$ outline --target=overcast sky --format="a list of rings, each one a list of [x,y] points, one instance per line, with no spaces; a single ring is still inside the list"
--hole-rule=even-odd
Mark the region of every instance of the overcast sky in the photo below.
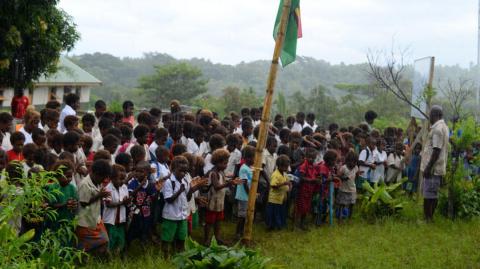
[[[155,52],[167,53],[178,58],[206,58],[216,63],[235,64],[240,62],[271,58],[274,42],[272,38],[272,31],[279,0],[111,0],[62,0],[59,6],[73,17],[82,38],[71,53],[76,54],[99,52],[109,53],[118,56],[140,56],[145,52]],[[435,55],[438,63],[443,64],[468,66],[470,62],[476,62],[477,46],[477,22],[478,0],[301,0],[301,7],[303,30],[303,38],[298,41],[297,54],[326,60],[333,63],[357,63],[366,61],[365,55],[369,48],[377,49],[389,48],[394,38],[396,45],[410,48],[411,58]]]

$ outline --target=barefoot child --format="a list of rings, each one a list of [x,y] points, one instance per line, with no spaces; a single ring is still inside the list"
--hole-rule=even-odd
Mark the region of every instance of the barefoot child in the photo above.
[[[184,247],[184,242],[188,233],[188,227],[187,220],[189,213],[189,206],[188,202],[191,198],[193,192],[194,192],[202,186],[207,184],[207,180],[195,179],[189,184],[186,178],[189,166],[188,160],[182,156],[176,156],[172,161],[171,167],[172,171],[172,175],[165,182],[162,190],[166,204],[163,209],[162,215],[163,219],[162,230],[162,248],[165,257],[168,257],[170,245],[175,245],[176,251],[179,252],[183,251]]]
[[[339,172],[339,176],[341,180],[341,184],[338,190],[336,197],[337,213],[337,217],[340,224],[343,218],[343,213],[346,208],[348,209],[347,217],[350,219],[353,213],[353,206],[356,201],[356,192],[355,179],[360,173],[357,163],[358,157],[356,153],[351,151],[345,156],[345,164],[340,168]]]
[[[109,249],[117,254],[123,251],[125,246],[126,218],[126,207],[130,201],[127,187],[124,183],[126,176],[126,172],[124,167],[115,163],[112,167],[112,171],[111,182],[106,186],[106,190],[110,192],[111,196],[104,200],[105,202],[105,206],[103,212],[103,218],[109,237]]]
[[[205,245],[209,245],[211,237],[210,231],[213,224],[214,228],[214,234],[217,241],[222,244],[223,242],[221,236],[221,222],[224,218],[224,204],[226,189],[233,184],[237,184],[244,183],[240,179],[235,179],[228,181],[224,173],[224,171],[227,167],[230,155],[228,151],[224,149],[218,149],[213,152],[211,161],[214,166],[209,175],[210,184],[208,194],[208,202],[205,221],[206,223],[204,233],[204,241]]]
[[[110,196],[110,193],[104,188],[100,188],[102,182],[111,176],[111,167],[107,160],[97,160],[92,165],[91,172],[82,180],[78,186],[78,192],[80,205],[79,212],[79,219],[76,233],[78,238],[78,248],[82,249],[87,252],[102,255],[106,254],[109,240],[108,235],[101,217],[101,200]]]
[[[242,157],[245,163],[240,167],[239,173],[239,177],[243,182],[243,184],[238,185],[236,189],[236,193],[235,198],[237,201],[237,214],[238,220],[236,228],[236,239],[241,239],[243,235],[247,211],[248,203],[249,190],[252,180],[253,172],[252,167],[254,163],[255,149],[253,146],[245,145],[242,151]]]
[[[291,187],[291,183],[286,176],[290,165],[290,160],[287,155],[281,155],[277,158],[276,163],[277,168],[271,176],[270,189],[266,211],[266,221],[268,230],[280,229],[286,226],[286,220],[287,214],[285,205],[287,194]]]

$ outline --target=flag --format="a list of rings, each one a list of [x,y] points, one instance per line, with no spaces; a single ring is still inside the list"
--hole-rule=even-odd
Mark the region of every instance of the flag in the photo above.
[[[281,57],[280,55],[282,66],[284,67],[291,63],[295,61],[296,53],[297,39],[302,37],[302,32],[300,10],[300,0],[292,0],[291,3],[290,13],[287,22],[286,30],[285,39],[281,53]],[[274,40],[276,40],[277,34],[279,30],[282,13],[283,8],[284,0],[281,0],[278,10],[273,33]]]

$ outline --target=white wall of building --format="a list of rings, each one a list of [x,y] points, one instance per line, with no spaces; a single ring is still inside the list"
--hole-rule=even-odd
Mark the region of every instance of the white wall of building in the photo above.
[[[82,87],[80,93],[80,103],[85,103],[89,102],[90,98],[90,87]]]
[[[45,105],[48,102],[49,98],[49,88],[47,87],[38,87],[40,88],[35,88],[33,91],[32,104],[37,106],[41,105]]]

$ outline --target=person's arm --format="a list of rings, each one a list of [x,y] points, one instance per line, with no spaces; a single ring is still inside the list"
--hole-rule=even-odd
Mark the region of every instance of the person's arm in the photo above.
[[[101,199],[108,196],[109,194],[110,193],[103,188],[97,194],[92,196],[89,200],[85,202],[86,201],[80,201],[81,206],[84,207],[88,206]]]
[[[185,192],[185,186],[184,184],[180,184],[180,187],[178,191],[176,192],[171,196],[167,198],[165,198],[165,201],[168,203],[173,203],[180,195],[184,190]],[[172,193],[174,191],[173,187],[172,189]],[[177,183],[179,183],[178,181]]]
[[[432,170],[433,166],[435,163],[439,158],[441,150],[440,148],[433,148],[433,151],[429,161],[425,169],[424,173],[425,177],[429,178],[432,174]]]
[[[213,188],[217,191],[218,191],[229,186],[230,185],[230,181],[226,181],[224,184],[220,184],[219,181],[219,177],[218,173],[214,172],[213,171],[210,175],[210,179],[212,183]]]

